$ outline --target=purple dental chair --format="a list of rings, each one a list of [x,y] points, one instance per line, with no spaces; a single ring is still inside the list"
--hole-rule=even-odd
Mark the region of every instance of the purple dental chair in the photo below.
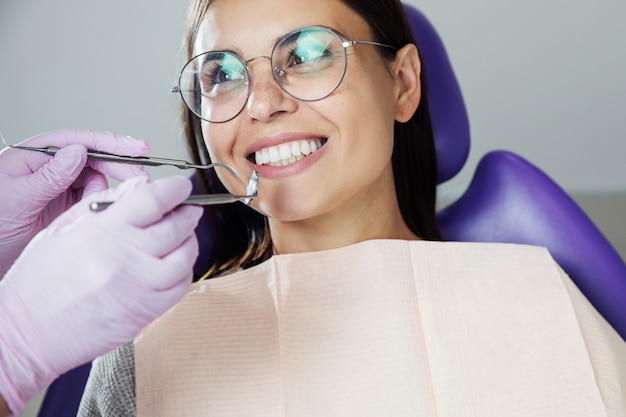
[[[494,151],[487,154],[480,160],[469,188],[457,201],[437,213],[439,227],[446,241],[502,242],[529,244],[547,247],[554,258],[593,305],[626,341],[626,264],[600,231],[571,198],[541,170],[519,156],[507,151]],[[438,178],[441,183],[457,174],[465,162],[469,150],[470,136],[466,112],[460,90],[440,39],[429,21],[415,8],[405,5],[422,60],[426,78],[428,82],[427,89],[439,166]]]
[[[602,234],[576,204],[562,189],[540,170],[520,157],[506,151],[494,151],[484,156],[477,167],[473,180],[465,194],[458,201],[439,211],[438,220],[445,240],[462,241],[524,243],[547,247],[556,260],[606,320],[626,339],[626,265]],[[442,42],[430,22],[414,7],[404,5],[416,39],[425,75],[428,81],[427,90],[438,161],[438,179],[440,184],[456,175],[465,163],[469,152],[470,136],[468,117],[462,95]],[[90,368],[89,362],[61,376],[49,387],[39,412],[38,417],[75,417]],[[201,220],[197,230],[201,254],[210,254],[213,247],[210,216],[205,215]],[[199,258],[194,269],[199,276],[206,268],[208,258]]]

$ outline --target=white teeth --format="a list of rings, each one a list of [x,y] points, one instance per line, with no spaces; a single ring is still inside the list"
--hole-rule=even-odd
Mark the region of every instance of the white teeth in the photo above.
[[[280,158],[283,159],[287,159],[291,157],[292,156],[291,151],[291,147],[287,144],[282,144],[279,146]]]
[[[267,152],[256,152],[255,155],[255,159],[257,164],[265,164],[269,163],[269,156]]]
[[[280,157],[280,153],[278,148],[274,147],[268,149],[269,158],[269,162],[272,163],[278,162],[281,158]]]
[[[255,152],[255,162],[259,165],[282,166],[293,163],[314,152],[322,146],[322,142],[320,139],[312,140],[302,140],[285,143],[275,146],[265,148]]]
[[[291,146],[291,153],[293,156],[294,157],[301,155],[301,150],[300,146],[297,142],[293,142]]]

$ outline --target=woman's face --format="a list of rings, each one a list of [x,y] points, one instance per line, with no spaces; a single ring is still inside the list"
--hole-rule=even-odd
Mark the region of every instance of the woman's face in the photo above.
[[[203,122],[202,127],[206,144],[213,161],[231,164],[240,174],[238,179],[223,170],[218,171],[220,178],[230,192],[240,194],[244,192],[249,173],[254,169],[259,172],[258,197],[251,206],[270,217],[270,221],[300,221],[328,217],[355,216],[380,198],[395,198],[391,161],[393,146],[393,129],[398,85],[378,54],[375,46],[359,45],[347,48],[348,58],[347,71],[341,84],[329,97],[313,102],[299,101],[283,91],[273,77],[268,59],[250,61],[251,86],[250,95],[242,112],[232,120],[222,123]],[[255,57],[270,55],[277,39],[288,32],[305,26],[316,25],[329,27],[341,35],[344,40],[373,40],[366,21],[338,0],[215,0],[200,28],[194,47],[194,55],[209,50],[234,50],[244,62]],[[255,161],[255,154],[271,153],[306,147],[318,148],[303,158],[276,167]]]

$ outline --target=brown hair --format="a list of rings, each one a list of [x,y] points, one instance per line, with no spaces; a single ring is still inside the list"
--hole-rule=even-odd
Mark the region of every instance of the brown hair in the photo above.
[[[411,119],[405,123],[396,122],[394,128],[394,148],[392,160],[398,203],[405,222],[416,235],[427,240],[442,240],[435,215],[437,176],[436,155],[426,95],[422,94],[420,104]],[[207,275],[215,275],[239,268],[247,268],[268,259],[272,252],[271,239],[265,216],[242,204],[211,207],[215,228],[215,252],[212,257],[213,262]],[[400,48],[407,44],[415,42],[401,2],[397,0],[340,0],[368,22],[375,41]],[[188,149],[194,163],[210,163],[210,158],[202,135],[200,119],[183,104],[183,119]],[[191,59],[198,29],[211,4],[211,0],[195,0],[189,10],[185,47],[186,58]],[[227,192],[213,171],[197,171],[196,176],[201,192]],[[380,54],[391,60],[395,57],[395,52],[387,48],[378,48]],[[426,91],[425,82],[422,74],[422,91]]]

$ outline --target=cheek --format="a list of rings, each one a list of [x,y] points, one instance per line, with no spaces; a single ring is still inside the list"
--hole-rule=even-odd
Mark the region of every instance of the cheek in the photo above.
[[[397,91],[397,87],[391,75],[383,63],[376,57],[369,57],[368,60],[362,63],[355,60],[351,71],[348,72],[343,82],[347,91],[352,93],[352,105],[359,110],[355,112],[360,117],[362,121],[367,121],[371,118],[378,120],[394,120],[394,98]]]
[[[204,140],[205,145],[213,162],[221,161],[219,157],[222,152],[220,148],[221,148],[222,144],[216,139],[221,136],[220,128],[219,125],[209,123],[202,120],[202,133]]]
[[[359,146],[365,146],[364,142],[369,141],[371,146],[379,149],[383,158],[393,150],[393,133],[395,120],[393,102],[394,85],[387,72],[383,74],[374,74],[360,73],[358,78],[354,77],[355,82],[347,83],[348,90],[353,92],[350,105],[344,107],[349,108],[345,113],[348,122],[347,126],[352,126],[358,133]]]
[[[236,127],[233,125],[233,121],[225,123],[219,123],[215,124],[202,121],[202,131],[204,142],[212,162],[220,162],[232,165],[234,162],[234,149],[237,136]]]
[[[240,167],[235,166],[232,155],[232,149],[234,141],[234,136],[230,129],[223,124],[212,124],[203,121],[202,127],[202,131],[204,142],[212,162],[217,162],[226,163],[239,171]],[[222,183],[230,192],[239,193],[241,186],[230,172],[222,168],[216,168],[215,172]]]

